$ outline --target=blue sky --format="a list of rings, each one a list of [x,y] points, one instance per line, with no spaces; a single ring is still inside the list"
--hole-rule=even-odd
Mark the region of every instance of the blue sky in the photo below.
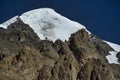
[[[115,43],[120,44],[120,0],[0,0],[0,23],[1,23],[9,19],[14,16],[22,14],[24,12],[34,9],[38,8],[47,7],[55,9],[56,11],[62,15],[67,17],[72,20],[76,21],[86,26],[86,28],[94,34],[101,38]]]

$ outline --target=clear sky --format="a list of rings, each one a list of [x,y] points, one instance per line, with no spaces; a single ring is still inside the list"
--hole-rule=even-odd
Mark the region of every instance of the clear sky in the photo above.
[[[1,23],[9,19],[14,16],[22,14],[24,12],[34,9],[38,8],[47,7],[52,8],[62,15],[65,16],[70,19],[78,22],[86,26],[86,28],[94,34],[95,34],[99,37],[105,40],[107,40],[115,43],[120,44],[120,0],[0,0],[0,23]]]

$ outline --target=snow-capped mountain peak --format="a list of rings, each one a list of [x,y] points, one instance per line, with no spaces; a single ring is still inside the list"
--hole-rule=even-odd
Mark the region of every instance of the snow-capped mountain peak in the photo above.
[[[64,17],[56,12],[52,9],[48,8],[41,8],[39,9],[35,9],[24,13],[20,16],[19,17],[23,22],[29,25],[40,38],[41,39],[45,39],[46,37],[51,40],[56,41],[54,40],[60,39],[64,41],[64,40],[68,40],[71,34],[83,28],[87,30],[89,32],[87,33],[91,33],[85,28],[86,27],[82,25],[77,22],[72,21],[65,17]],[[16,16],[11,19],[7,21],[0,25],[1,27],[5,28],[12,23],[15,23],[13,22],[17,21],[18,16]]]
[[[17,18],[19,18],[25,23],[29,25],[34,31],[42,40],[46,38],[46,37],[51,40],[54,41],[58,39],[59,39],[63,40],[61,41],[68,40],[71,34],[79,30],[84,28],[89,34],[91,34],[86,28],[86,27],[77,22],[69,20],[68,18],[64,17],[56,12],[55,10],[48,8],[42,8],[38,9],[35,9],[24,13],[20,16],[16,16],[1,24],[0,23],[0,27],[7,28],[10,24],[15,22],[16,20],[17,22]],[[103,41],[105,42],[115,50],[116,51],[111,51],[108,53],[112,54],[105,57],[108,59],[109,63],[111,63],[120,64],[117,61],[116,55],[119,51],[120,53],[120,45],[114,44],[107,41]]]

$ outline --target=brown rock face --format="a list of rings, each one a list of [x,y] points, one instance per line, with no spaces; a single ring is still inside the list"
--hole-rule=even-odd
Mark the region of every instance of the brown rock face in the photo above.
[[[88,33],[83,29],[71,35],[69,41],[62,42],[61,40],[58,40],[54,42],[47,40],[40,40],[38,37],[30,27],[26,24],[25,24],[20,20],[17,21],[9,26],[8,25],[8,29],[4,29],[0,28],[0,80],[119,80],[120,78],[120,65],[114,65],[113,63],[111,66],[105,58],[106,53],[107,54],[108,50],[113,50],[110,47],[99,39],[93,40],[93,36],[88,35]],[[98,44],[101,43],[103,44]]]

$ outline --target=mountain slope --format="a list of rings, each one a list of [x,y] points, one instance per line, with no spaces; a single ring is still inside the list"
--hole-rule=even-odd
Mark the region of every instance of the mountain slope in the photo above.
[[[69,41],[64,42],[60,40],[55,41],[55,42],[47,40],[40,40],[38,37],[31,28],[20,20],[19,20],[14,23],[10,25],[7,29],[0,28],[0,42],[1,40],[0,47],[0,77],[2,80],[6,79],[7,80],[87,80],[111,80],[115,80],[119,79],[119,76],[117,77],[114,76],[112,69],[105,58],[101,55],[100,54],[98,50],[95,46],[90,40],[91,39],[85,29],[82,29],[71,35]]]

